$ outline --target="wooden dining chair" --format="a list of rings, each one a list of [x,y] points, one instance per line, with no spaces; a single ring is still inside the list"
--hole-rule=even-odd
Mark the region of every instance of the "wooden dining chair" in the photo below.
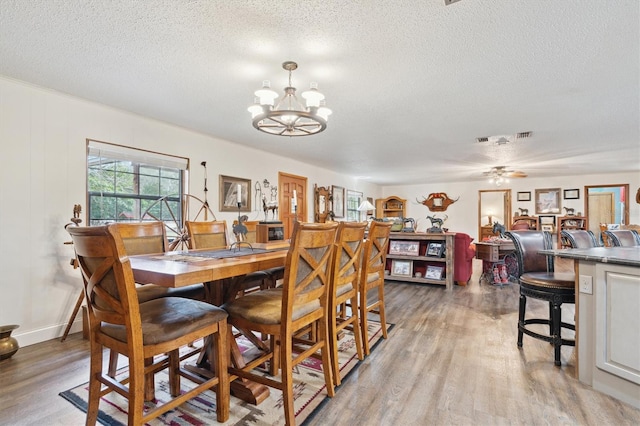
[[[358,293],[365,231],[367,226],[367,222],[340,222],[337,231],[335,253],[331,273],[331,296],[329,308],[329,333],[331,346],[333,379],[336,386],[341,385],[341,378],[338,359],[339,337],[343,330],[348,327],[353,330],[358,359],[363,360],[363,347],[360,316],[358,310]],[[348,312],[346,308],[347,301],[351,308]]]
[[[226,249],[230,247],[227,237],[227,225],[225,220],[220,221],[187,221],[185,222],[189,238],[189,247],[192,249],[202,249],[219,250]],[[271,283],[271,278],[266,271],[257,271],[238,278],[231,283],[232,288],[226,289],[231,296],[225,296],[225,300],[231,297],[238,297],[252,291],[269,287]]]
[[[263,288],[272,288],[276,287],[278,282],[284,278],[284,267],[275,267],[263,271],[268,275],[268,279],[264,282]],[[242,241],[252,244],[257,243],[257,226],[259,223],[259,221],[246,221],[242,223],[244,224],[247,230],[247,232]],[[235,227],[235,225],[239,222],[235,219],[233,223]],[[241,240],[237,237],[236,237],[237,241]]]
[[[224,310],[204,302],[178,297],[165,297],[139,303],[133,274],[120,231],[120,223],[106,226],[69,228],[83,280],[90,328],[90,365],[89,392],[86,425],[95,425],[97,418],[101,396],[114,390],[128,400],[128,425],[142,425],[193,398],[204,391],[216,388],[216,419],[221,422],[228,420],[230,401],[227,368],[227,315]],[[209,360],[216,373],[209,379],[204,379],[183,369],[179,362],[179,348],[202,337],[206,344],[216,343],[214,347],[209,348]],[[159,405],[145,409],[145,378],[168,367],[170,393],[173,398]],[[105,347],[127,356],[129,365],[128,377],[121,382],[103,373],[103,351]],[[181,392],[180,385],[181,376],[198,384],[191,389]],[[163,354],[169,355],[152,362],[158,356]]]
[[[167,241],[165,223],[158,221],[151,222],[137,222],[121,223],[118,228],[127,256],[161,253],[167,252],[169,246]],[[139,304],[141,303],[164,297],[182,297],[201,301],[205,301],[205,290],[203,284],[197,284],[181,287],[167,287],[151,284],[135,286]],[[118,353],[111,349],[109,360],[109,376],[115,377],[118,361]],[[147,398],[152,399],[154,386],[152,376],[147,384]]]
[[[359,304],[364,354],[369,356],[370,352],[368,333],[368,313],[371,312],[379,315],[383,336],[383,338],[387,339],[387,328],[384,297],[384,279],[385,275],[386,258],[389,242],[389,238],[392,222],[383,222],[373,221],[371,223],[367,239],[364,248],[360,282],[359,285]],[[369,294],[375,291],[378,296],[372,300]]]
[[[286,425],[295,425],[294,400],[294,391],[292,369],[305,359],[320,351],[325,382],[328,396],[334,397],[334,389],[331,371],[330,350],[328,331],[328,314],[330,294],[330,279],[336,233],[338,223],[305,223],[295,222],[285,266],[285,275],[282,287],[262,290],[228,302],[223,307],[229,314],[229,324],[237,328],[266,334],[274,337],[270,341],[270,351],[259,353],[254,359],[247,361],[244,366],[230,366],[231,378],[239,377],[251,380],[282,391]],[[299,331],[317,322],[318,326],[317,338],[305,351],[293,353],[293,337]],[[281,368],[281,382],[252,370],[269,361]]]

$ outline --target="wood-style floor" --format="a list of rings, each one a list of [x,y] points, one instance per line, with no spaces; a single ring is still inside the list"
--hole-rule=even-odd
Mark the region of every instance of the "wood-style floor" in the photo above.
[[[576,380],[574,347],[562,348],[562,367],[554,367],[552,347],[548,344],[525,336],[523,350],[516,347],[518,285],[499,287],[478,284],[477,271],[468,287],[455,287],[450,293],[439,287],[421,286],[390,282],[386,286],[388,321],[395,324],[388,340],[382,342],[338,390],[335,397],[325,405],[311,421],[309,425],[495,425],[499,424],[602,425],[640,425],[640,410],[593,390]],[[0,362],[0,425],[82,425],[85,415],[57,394],[88,379],[88,344],[78,332],[63,343],[56,340],[21,348],[12,359]],[[545,303],[531,301],[529,306],[542,315],[548,309]],[[570,321],[573,313],[572,307],[564,310]],[[475,263],[474,270],[479,271],[481,264]]]

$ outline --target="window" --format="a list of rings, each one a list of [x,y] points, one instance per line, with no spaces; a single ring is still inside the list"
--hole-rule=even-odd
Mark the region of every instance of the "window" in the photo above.
[[[90,226],[122,221],[159,220],[174,223],[182,223],[181,213],[186,171],[188,167],[188,159],[89,140],[87,144],[88,220]],[[156,202],[162,197],[166,197],[166,202]],[[149,210],[146,217],[142,217]]]
[[[351,190],[347,190],[347,200],[346,205],[347,209],[346,216],[346,221],[361,221],[361,213],[357,210],[363,198],[363,193]]]

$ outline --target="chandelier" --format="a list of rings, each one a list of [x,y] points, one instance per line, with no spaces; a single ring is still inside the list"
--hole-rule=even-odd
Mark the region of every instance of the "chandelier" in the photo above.
[[[282,63],[282,68],[289,72],[289,86],[284,88],[284,95],[275,103],[278,93],[271,89],[270,80],[265,80],[261,89],[255,92],[255,103],[247,109],[252,115],[253,126],[257,129],[266,133],[283,136],[304,136],[319,133],[326,129],[328,117],[333,112],[324,105],[324,95],[317,90],[317,83],[312,82],[308,91],[303,92],[301,96],[305,99],[306,105],[302,104],[296,96],[296,88],[292,86],[291,76],[293,71],[299,66],[293,60]]]

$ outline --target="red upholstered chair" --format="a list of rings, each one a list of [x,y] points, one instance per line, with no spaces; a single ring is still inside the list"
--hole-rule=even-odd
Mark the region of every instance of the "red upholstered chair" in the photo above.
[[[456,233],[455,240],[454,279],[458,285],[466,286],[472,274],[472,266],[476,251],[471,245],[473,238],[464,233]]]

